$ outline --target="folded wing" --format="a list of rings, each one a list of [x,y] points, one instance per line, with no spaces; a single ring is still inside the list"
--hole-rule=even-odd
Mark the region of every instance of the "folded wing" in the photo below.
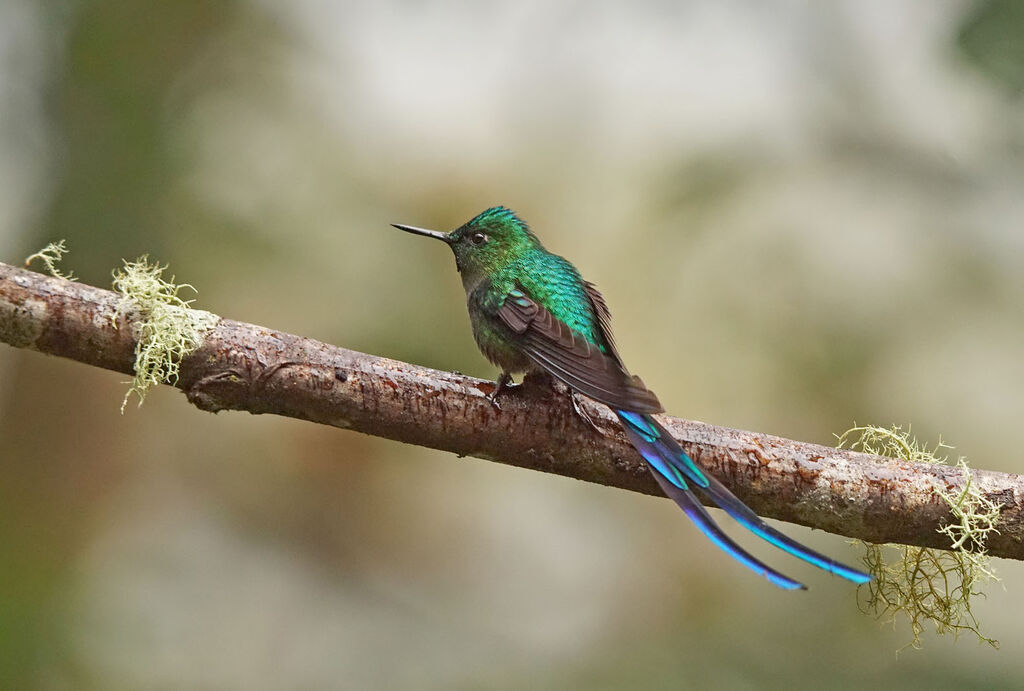
[[[516,335],[518,347],[537,366],[565,383],[576,391],[612,407],[645,413],[662,412],[662,408],[657,398],[638,377],[629,374],[618,358],[607,327],[608,313],[600,296],[588,283],[587,290],[592,302],[596,293],[595,314],[601,326],[604,344],[597,345],[575,331],[519,288],[511,291],[497,311],[497,317]]]

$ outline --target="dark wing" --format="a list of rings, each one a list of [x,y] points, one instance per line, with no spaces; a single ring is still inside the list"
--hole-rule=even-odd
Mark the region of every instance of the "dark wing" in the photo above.
[[[656,396],[646,388],[641,380],[626,372],[607,336],[608,354],[588,341],[521,290],[512,291],[497,311],[498,318],[516,334],[518,346],[533,363],[579,392],[614,408],[641,413],[656,413],[664,411]],[[597,317],[606,331],[607,309],[601,299]],[[597,294],[596,290],[588,287],[588,294]]]
[[[584,281],[584,287],[585,291],[593,306],[599,322],[609,354],[613,357],[621,364],[622,362],[615,346],[611,329],[611,315],[602,295],[597,289],[595,285],[588,281]]]

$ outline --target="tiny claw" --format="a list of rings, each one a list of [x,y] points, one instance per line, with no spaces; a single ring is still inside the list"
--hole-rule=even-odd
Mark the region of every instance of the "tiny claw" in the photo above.
[[[503,372],[496,381],[494,391],[486,396],[490,403],[497,411],[501,411],[502,409],[497,399],[500,393],[511,387],[509,385],[512,380],[511,375],[507,372]]]
[[[502,411],[501,405],[497,400],[496,394],[496,390],[488,395],[486,397],[495,410]]]

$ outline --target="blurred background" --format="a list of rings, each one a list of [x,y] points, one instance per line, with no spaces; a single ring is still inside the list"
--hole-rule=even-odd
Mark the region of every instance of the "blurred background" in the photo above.
[[[1024,4],[1012,0],[812,3],[777,1],[452,3],[204,0],[4,0],[0,5],[0,260],[15,264],[53,239],[68,239],[66,264],[85,282],[106,287],[122,259],[148,253],[200,290],[197,306],[228,316],[423,365],[494,377],[472,342],[461,287],[446,249],[390,230],[389,221],[450,229],[495,203],[519,210],[553,251],[569,256],[603,291],[614,313],[621,352],[674,415],[827,444],[853,423],[912,423],[919,438],[949,441],[978,467],[1019,473],[1024,371]],[[119,416],[125,376],[0,345],[0,677],[5,688],[78,689],[201,688],[216,689],[823,688],[1019,688],[1022,680],[1022,564],[996,561],[1004,582],[974,607],[983,631],[1004,648],[926,635],[924,651],[894,652],[911,638],[904,621],[891,628],[857,611],[854,588],[759,545],[756,550],[812,586],[806,594],[781,593],[736,565],[695,532],[671,502],[284,419],[198,412],[169,387]],[[847,562],[859,557],[844,538],[787,525],[786,531]]]

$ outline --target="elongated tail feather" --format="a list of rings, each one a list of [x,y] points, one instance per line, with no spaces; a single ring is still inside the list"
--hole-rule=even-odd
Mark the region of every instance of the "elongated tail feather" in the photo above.
[[[784,551],[826,571],[858,584],[869,582],[873,578],[868,574],[840,563],[794,540],[766,523],[736,497],[723,485],[709,475],[711,481],[708,487],[703,490],[716,504],[751,532]]]
[[[697,500],[688,487],[689,482],[708,495],[713,502],[754,534],[786,552],[822,569],[858,584],[872,580],[870,575],[837,562],[801,544],[767,524],[714,477],[702,471],[682,449],[675,440],[651,415],[619,410],[617,414],[631,442],[648,462],[653,474],[667,495],[677,503],[708,537],[737,560],[782,587],[793,588],[780,582],[796,583],[765,566],[745,552],[725,536]],[[700,517],[694,508],[695,503],[705,515]],[[729,542],[721,541],[719,534]]]
[[[805,585],[786,576],[752,556],[725,534],[693,493],[687,489],[681,489],[658,473],[652,473],[666,495],[674,500],[705,535],[724,551],[739,562],[753,571],[762,575],[775,585],[788,590],[806,589]]]
[[[673,484],[679,489],[686,489],[688,481],[703,489],[708,487],[711,478],[705,474],[679,446],[667,431],[649,415],[634,412],[618,410],[616,413],[628,433],[637,435],[657,451],[655,458],[646,459]]]

